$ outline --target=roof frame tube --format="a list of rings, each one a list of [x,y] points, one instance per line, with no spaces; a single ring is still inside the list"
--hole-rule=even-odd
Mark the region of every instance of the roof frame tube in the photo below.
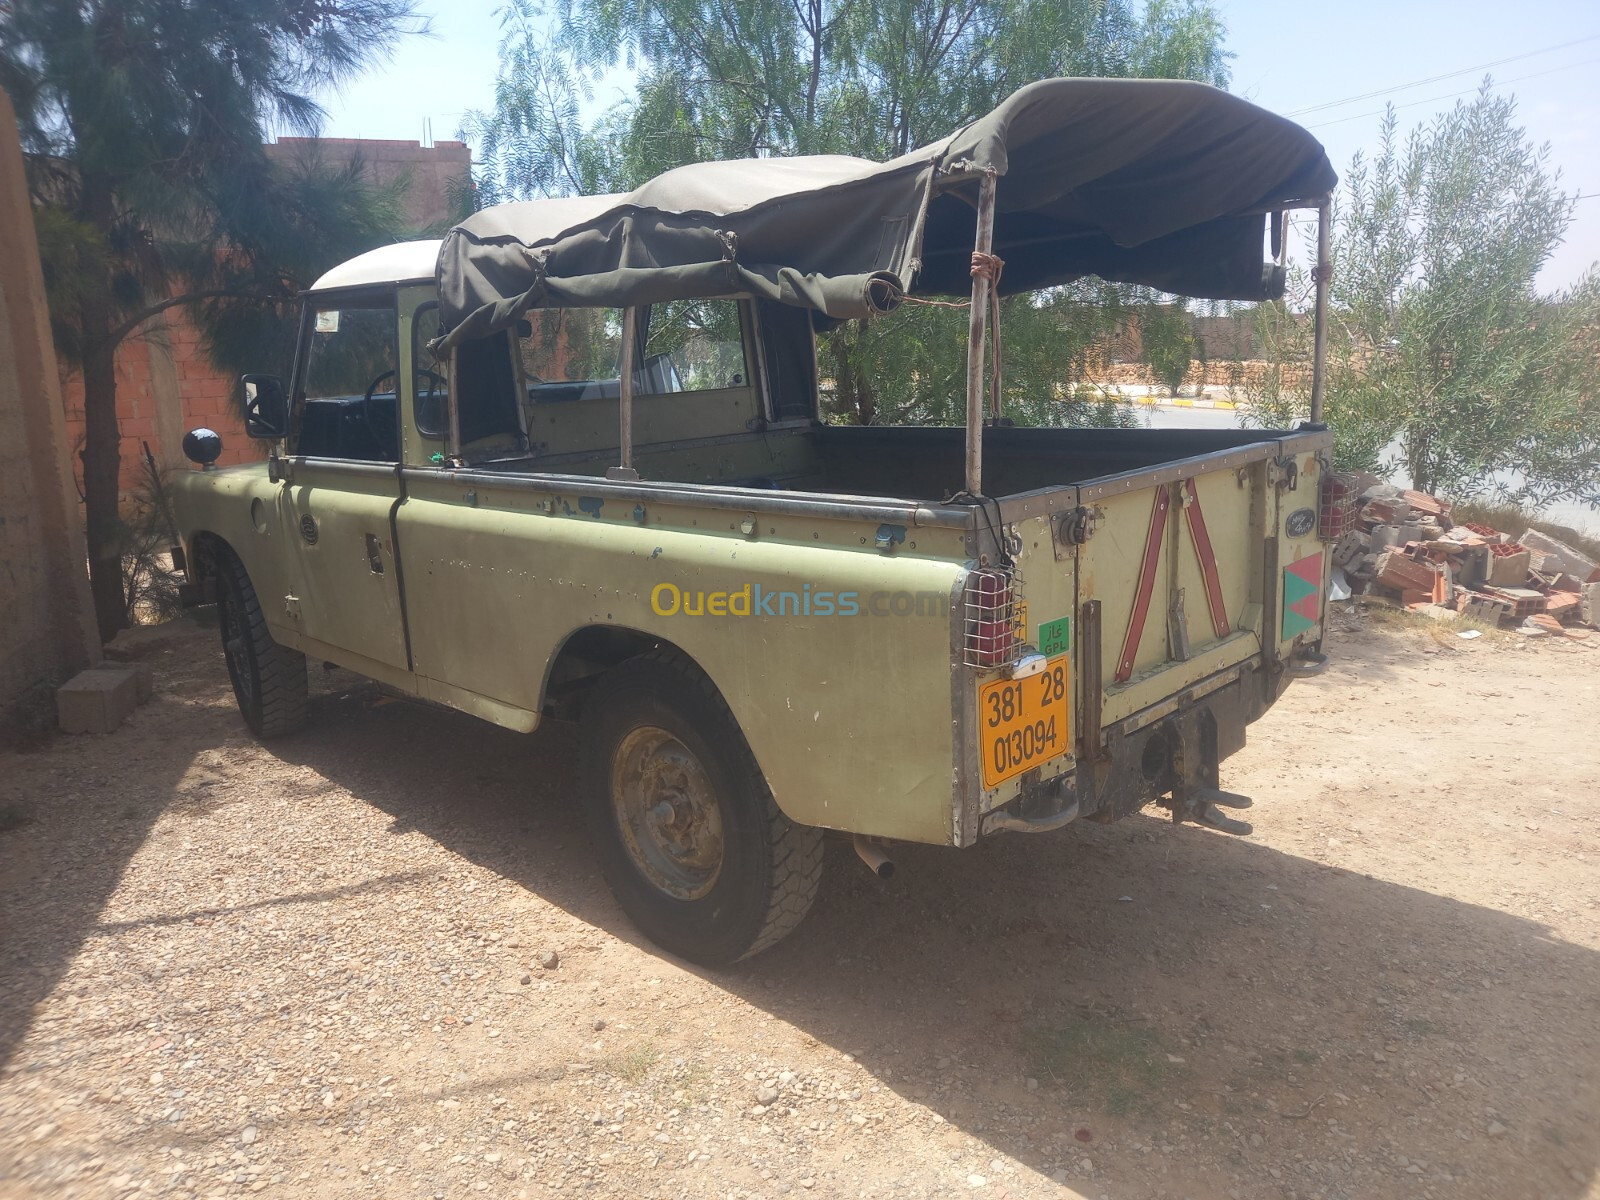
[[[1313,369],[1310,409],[1310,424],[1317,425],[1324,424],[1324,401],[1326,374],[1327,315],[1332,274],[1331,251],[1331,198],[1325,198],[1317,207],[1317,258],[1313,272],[1314,292]]]
[[[967,369],[965,468],[965,490],[971,497],[982,495],[982,448],[985,413],[985,355],[992,277],[989,270],[972,271],[972,281]],[[987,167],[981,174],[973,259],[981,255],[986,259],[992,255],[996,194],[996,171]]]
[[[608,479],[623,481],[637,481],[640,477],[633,464],[633,432],[632,425],[635,346],[638,310],[635,306],[623,309],[620,355],[619,386],[619,465],[608,469],[606,474]]]

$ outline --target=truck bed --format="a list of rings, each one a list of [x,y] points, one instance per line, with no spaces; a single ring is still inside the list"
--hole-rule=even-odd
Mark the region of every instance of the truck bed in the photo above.
[[[997,427],[985,431],[983,470],[986,492],[1001,498],[1062,484],[1073,484],[1223,451],[1287,435],[1262,430],[1042,428]],[[946,499],[961,490],[964,468],[964,429],[949,427],[823,427],[808,433],[820,470],[820,479],[802,484],[803,489],[932,500]]]
[[[871,496],[937,504],[962,490],[964,429],[953,427],[865,427],[811,426],[641,446],[636,457],[643,478],[652,482],[742,486],[837,495]],[[1049,487],[1081,483],[1290,436],[1286,431],[1193,429],[996,428],[985,431],[983,471],[987,493],[1002,498]],[[481,465],[480,469],[508,472],[603,476],[617,456],[609,450],[576,454],[548,454]]]

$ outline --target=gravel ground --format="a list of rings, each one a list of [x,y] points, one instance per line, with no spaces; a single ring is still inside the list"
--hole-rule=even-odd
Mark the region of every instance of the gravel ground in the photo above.
[[[1599,650],[1364,627],[1347,615],[1327,674],[1294,687],[1224,770],[1224,785],[1256,796],[1256,836],[1240,840],[1146,816],[1044,836],[996,838],[966,853],[905,846],[893,882],[873,880],[842,843],[831,846],[818,908],[792,939],[735,971],[709,972],[661,956],[630,927],[597,877],[573,804],[572,730],[555,726],[528,738],[388,696],[346,672],[315,672],[312,729],[268,748],[251,743],[235,713],[213,634],[184,624],[139,632],[127,650],[156,666],[159,695],[115,735],[56,739],[0,759],[0,999],[0,1194],[9,1196],[708,1196],[1317,1197],[1600,1197],[1600,1137]]]

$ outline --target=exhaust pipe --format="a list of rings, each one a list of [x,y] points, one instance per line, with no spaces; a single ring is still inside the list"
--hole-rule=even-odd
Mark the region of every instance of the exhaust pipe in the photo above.
[[[852,837],[853,844],[856,854],[878,879],[885,880],[892,878],[895,872],[895,864],[873,843],[858,833]]]

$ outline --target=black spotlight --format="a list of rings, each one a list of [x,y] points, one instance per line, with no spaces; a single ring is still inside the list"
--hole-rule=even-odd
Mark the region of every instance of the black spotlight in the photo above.
[[[182,450],[189,459],[207,469],[211,469],[212,465],[222,452],[223,444],[219,434],[208,428],[201,427],[186,433],[182,441]]]

